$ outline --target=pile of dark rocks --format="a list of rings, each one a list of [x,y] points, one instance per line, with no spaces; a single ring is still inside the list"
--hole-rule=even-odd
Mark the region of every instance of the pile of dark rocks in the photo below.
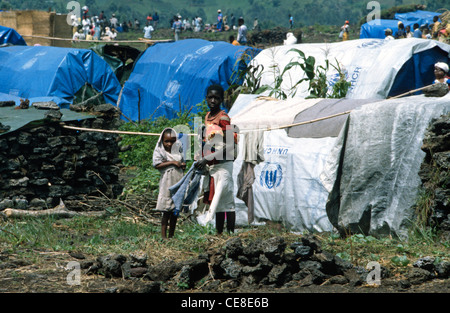
[[[429,201],[431,213],[429,216],[429,225],[442,232],[444,236],[450,240],[450,113],[433,120],[428,128],[423,141],[422,150],[427,154],[421,166],[420,175],[425,192],[429,197]]]
[[[302,43],[302,30],[298,29],[291,30],[286,28],[280,27],[276,27],[272,29],[267,29],[259,31],[253,31],[249,36],[249,40],[252,44],[257,45],[274,45],[276,44],[283,45],[284,40],[287,40],[286,36],[288,32],[292,32],[297,39],[297,43]]]
[[[288,246],[282,237],[275,237],[265,240],[254,240],[245,242],[239,237],[234,237],[228,240],[223,248],[208,251],[188,260],[177,262],[168,259],[156,265],[147,265],[147,255],[142,253],[128,255],[115,254],[99,257],[94,261],[83,260],[80,266],[89,275],[93,274],[102,275],[108,278],[134,279],[144,283],[137,292],[159,292],[195,289],[204,292],[248,292],[284,288],[290,291],[305,287],[341,285],[350,288],[373,287],[373,279],[368,281],[372,269],[354,265],[329,252],[322,250],[320,242],[315,235],[306,235]],[[417,260],[404,276],[400,278],[393,275],[389,269],[380,266],[380,281],[378,285],[396,290],[405,290],[412,286],[424,283],[433,279],[450,279],[450,262],[442,261],[438,262],[434,257],[425,257]]]
[[[0,211],[6,208],[27,209],[44,209],[51,208],[60,203],[60,199],[66,201],[82,199],[87,195],[106,195],[111,198],[121,194],[123,187],[119,180],[120,162],[119,155],[120,150],[119,143],[120,138],[117,134],[94,132],[78,131],[64,128],[61,122],[61,110],[48,110],[45,116],[44,122],[34,127],[23,128],[0,136]],[[65,125],[87,128],[104,129],[117,129],[121,123],[117,112],[111,104],[104,104],[96,107],[93,117],[77,121],[64,122]]]
[[[244,243],[239,236],[228,240],[223,248],[200,254],[195,258],[179,262],[167,260],[153,266],[147,265],[145,255],[138,258],[134,255],[127,256],[114,254],[98,258],[94,261],[83,261],[81,268],[86,270],[86,274],[99,274],[112,278],[142,279],[149,282],[154,291],[163,291],[167,288],[183,289],[200,288],[201,291],[212,292],[227,290],[241,291],[270,287],[274,288],[287,287],[296,287],[326,284],[349,284],[353,286],[358,286],[364,283],[368,272],[365,268],[353,267],[351,263],[343,260],[337,256],[322,250],[319,241],[313,236],[303,236],[300,241],[290,245],[292,252],[286,252],[287,245],[282,237],[275,237],[265,240],[255,240]]]

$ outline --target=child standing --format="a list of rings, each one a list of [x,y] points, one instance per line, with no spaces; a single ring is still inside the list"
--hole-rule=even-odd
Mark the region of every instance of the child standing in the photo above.
[[[159,185],[159,192],[157,202],[156,210],[163,212],[163,215],[161,225],[161,233],[163,240],[174,236],[175,229],[178,216],[174,212],[175,207],[168,188],[179,182],[183,176],[184,170],[186,166],[183,156],[182,146],[179,140],[177,140],[177,134],[173,128],[166,128],[161,134],[153,153],[153,166],[160,171],[161,175]]]
[[[210,179],[209,183],[210,205],[206,220],[207,222],[213,219],[215,214],[216,229],[218,234],[222,234],[226,218],[228,232],[233,233],[235,228],[235,208],[233,188],[234,189],[232,173],[233,169],[235,137],[233,133],[234,131],[231,127],[231,120],[225,111],[221,110],[221,105],[224,99],[224,89],[219,85],[211,85],[207,90],[206,101],[210,110],[205,117],[205,132],[204,137],[205,145],[202,152],[202,157],[196,164],[197,168],[201,170],[207,169],[209,173]]]

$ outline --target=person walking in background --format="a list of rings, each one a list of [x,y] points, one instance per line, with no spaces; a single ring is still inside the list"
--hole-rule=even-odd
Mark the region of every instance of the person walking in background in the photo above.
[[[437,39],[438,37],[439,30],[441,29],[441,22],[439,22],[439,16],[434,16],[433,19],[433,24],[431,34],[433,39]]]
[[[258,18],[254,18],[253,26],[253,30],[259,31],[260,29],[258,21]]]
[[[112,14],[112,16],[110,20],[110,24],[111,28],[117,29],[115,28],[117,28],[119,23],[118,19],[117,19],[115,14]]]
[[[392,30],[390,28],[386,28],[388,29],[385,29],[385,38],[383,39],[388,40],[392,40],[396,39],[392,36]]]
[[[217,31],[223,31],[223,15],[220,9],[216,12],[218,13],[217,20]]]
[[[411,26],[409,25],[405,27],[405,38],[412,38],[413,34],[411,31]]]
[[[135,23],[135,29],[138,30],[140,29],[140,23],[138,19],[135,19],[134,25]]]
[[[157,12],[155,12],[155,13],[152,18],[153,18],[153,25],[154,29],[156,29],[158,25],[159,20],[159,16]]]
[[[241,16],[238,20],[238,30],[237,41],[238,41],[240,45],[246,45],[247,43],[247,28],[245,24],[244,23],[244,18],[242,17]]]
[[[230,17],[230,29],[234,30],[236,29],[235,18],[234,14],[232,13]]]
[[[419,27],[419,24],[417,23],[416,22],[413,26],[413,38],[422,38],[422,33]]]
[[[182,28],[182,24],[178,17],[179,16],[174,16],[174,21],[172,27],[172,28],[174,31],[174,35],[175,41],[178,41],[179,39],[179,35],[181,32]]]
[[[143,31],[144,29],[144,38],[147,39],[151,39],[151,37],[152,39],[151,32],[155,30],[154,29],[150,24],[148,21],[147,24],[144,28]]]
[[[293,22],[293,17],[290,13],[289,16],[289,26],[291,30],[293,27],[293,26],[294,20]]]
[[[152,17],[151,13],[149,13],[146,18],[146,25],[150,25],[154,26],[152,25],[153,23],[153,15]]]
[[[347,19],[344,24],[341,28],[341,33],[340,31],[339,37],[344,41],[348,40],[349,38],[349,22]]]
[[[398,29],[395,34],[394,37],[396,39],[401,39],[406,38],[406,31],[404,25],[400,20],[398,23]]]
[[[159,170],[160,174],[159,189],[156,210],[164,213],[163,214],[161,224],[161,235],[163,239],[172,238],[174,235],[178,216],[170,193],[169,188],[177,183],[182,179],[186,165],[183,156],[183,151],[181,142],[177,138],[177,134],[173,128],[165,128],[161,134],[153,153],[153,167]]]

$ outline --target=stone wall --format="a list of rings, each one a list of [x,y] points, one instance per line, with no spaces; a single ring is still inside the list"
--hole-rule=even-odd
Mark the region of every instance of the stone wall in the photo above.
[[[422,150],[426,152],[426,156],[421,168],[420,175],[425,193],[429,197],[428,199],[431,211],[429,217],[429,225],[439,230],[444,232],[449,239],[450,237],[450,113],[433,120],[430,125],[425,135],[423,143]]]
[[[54,114],[42,125],[11,132],[0,136],[0,210],[5,208],[30,209],[44,209],[53,207],[58,204],[60,200],[77,200],[82,199],[87,195],[92,195],[114,197],[120,194],[123,188],[119,181],[120,162],[119,155],[119,135],[108,133],[77,131],[63,128],[58,119],[58,114]],[[102,105],[96,113],[96,117],[72,122],[64,122],[68,125],[86,128],[107,129],[117,129],[121,122],[117,115],[115,110],[108,105]]]

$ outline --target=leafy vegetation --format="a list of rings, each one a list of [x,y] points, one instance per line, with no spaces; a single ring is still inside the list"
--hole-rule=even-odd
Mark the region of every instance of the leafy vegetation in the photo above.
[[[125,193],[141,193],[155,191],[159,185],[159,171],[153,168],[152,161],[153,151],[160,137],[155,135],[149,136],[123,135],[121,143],[122,146],[130,146],[130,149],[120,154],[123,163],[127,168],[132,177],[125,188]],[[143,120],[138,123],[129,122],[121,126],[120,130],[132,132],[142,132],[160,134],[165,128],[170,127],[183,126],[191,128],[190,123],[194,120],[194,115],[188,112],[178,113],[178,117],[170,120],[165,117],[160,117],[154,120],[150,118]],[[189,167],[192,161],[188,161],[187,166]]]
[[[271,70],[274,77],[274,81],[273,86],[265,85],[261,86],[261,76],[264,69],[262,65],[255,67],[249,67],[247,76],[242,88],[248,93],[259,94],[268,90],[270,96],[279,99],[286,99],[295,96],[299,85],[304,82],[308,82],[308,90],[310,94],[307,98],[344,98],[346,95],[351,83],[346,80],[346,76],[336,59],[336,65],[331,65],[338,72],[338,78],[336,82],[332,83],[327,79],[327,74],[330,69],[330,61],[325,59],[325,66],[321,65],[316,66],[316,59],[312,56],[306,56],[301,50],[293,48],[288,51],[298,53],[298,58],[293,60],[286,65],[282,71],[279,69],[278,65],[274,65]],[[282,87],[283,82],[289,71],[296,67],[300,67],[306,76],[294,83],[290,89],[286,91]],[[289,79],[292,80],[292,76],[288,75]]]

